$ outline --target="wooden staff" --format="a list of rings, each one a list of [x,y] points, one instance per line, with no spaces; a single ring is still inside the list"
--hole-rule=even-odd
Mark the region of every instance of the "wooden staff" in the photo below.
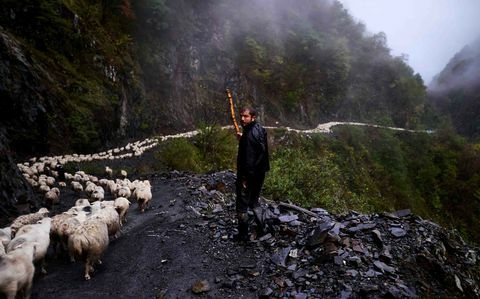
[[[230,104],[230,108],[231,116],[234,126],[235,130],[237,134],[240,133],[240,129],[237,123],[236,119],[234,106],[233,99],[230,89],[227,88],[226,91],[228,99]]]

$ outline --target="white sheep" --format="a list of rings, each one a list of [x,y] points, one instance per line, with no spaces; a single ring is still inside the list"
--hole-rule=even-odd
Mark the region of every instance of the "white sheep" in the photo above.
[[[86,183],[86,186],[84,190],[86,193],[88,197],[90,197],[94,191],[97,186],[96,187],[95,183],[89,181],[89,182]]]
[[[48,216],[49,211],[45,208],[41,208],[35,213],[31,213],[26,215],[22,215],[18,217],[14,220],[10,226],[11,230],[11,237],[14,238],[16,234],[16,233],[22,226],[35,223],[44,218]]]
[[[0,244],[6,247],[11,240],[11,229],[10,227],[6,227],[1,229],[0,230]]]
[[[112,177],[113,173],[113,171],[110,167],[106,166],[105,169],[105,174],[110,177]]]
[[[121,186],[117,191],[117,196],[119,197],[123,197],[127,198],[127,199],[131,197],[131,191],[129,187],[127,186]]]
[[[72,184],[72,188],[75,192],[79,193],[83,191],[83,187],[80,183],[76,181],[72,181],[71,186]]]
[[[68,211],[60,214],[55,215],[52,219],[51,229],[50,234],[51,241],[56,255],[62,250],[67,250],[68,244],[68,238],[75,230],[78,227],[87,220],[87,216],[86,212],[79,210],[72,211]],[[71,260],[74,261],[72,256],[70,256]]]
[[[50,191],[50,187],[43,183],[40,183],[39,190],[40,191],[44,193],[46,193]]]
[[[68,247],[70,255],[75,257],[77,259],[85,259],[85,272],[84,276],[86,280],[90,279],[90,273],[94,271],[93,266],[96,263],[101,263],[100,259],[103,253],[107,248],[109,243],[108,230],[107,225],[99,219],[89,219],[75,229],[68,239]]]
[[[149,202],[152,198],[151,188],[149,187],[142,187],[144,188],[136,189],[135,192],[135,196],[137,200],[138,206],[141,213],[143,213],[145,209]]]
[[[46,179],[46,183],[49,187],[53,187],[55,183],[55,178],[53,177],[47,177]]]
[[[21,244],[28,243],[37,243],[37,244],[33,259],[34,262],[39,262],[41,267],[41,272],[46,275],[45,264],[44,262],[50,241],[51,218],[44,218],[36,224],[32,224],[26,225],[22,227],[18,230],[16,235],[7,246],[6,251],[8,253],[12,251]]]
[[[106,206],[102,207],[98,210],[92,207],[92,215],[89,217],[92,219],[99,219],[106,223],[108,228],[108,232],[109,236],[116,236],[117,233],[120,229],[120,217],[118,213],[114,207],[110,206]]]
[[[127,176],[127,172],[125,170],[121,170],[120,173],[123,178],[126,178]]]
[[[131,203],[127,198],[121,197],[117,197],[114,202],[115,208],[119,215],[120,219],[120,224],[122,225],[127,222],[127,214],[129,207]]]
[[[118,187],[118,186],[113,180],[109,180],[107,183],[107,187],[106,189],[114,196],[116,196],[117,191]]]
[[[60,190],[57,188],[55,187],[53,188],[45,194],[45,203],[47,207],[51,207],[55,204],[57,204],[60,202],[59,198],[60,194]]]
[[[4,255],[0,259],[0,292],[6,295],[7,299],[15,299],[17,292],[23,291],[23,298],[29,298],[31,293],[32,283],[34,272],[33,258],[35,251],[36,244],[30,243],[22,244],[18,246],[12,251]]]
[[[129,207],[131,203],[129,200],[123,197],[119,197],[113,201],[102,201],[101,203],[101,207],[103,208],[107,206],[109,206],[114,207],[118,214],[119,214],[120,222],[120,226],[124,226],[122,225],[127,222],[127,218],[126,218]]]
[[[88,199],[82,198],[80,199],[79,199],[75,202],[75,206],[80,207],[86,206],[90,206],[90,201]]]
[[[92,200],[97,201],[102,201],[104,198],[104,189],[102,187],[98,186],[97,186],[91,196]]]

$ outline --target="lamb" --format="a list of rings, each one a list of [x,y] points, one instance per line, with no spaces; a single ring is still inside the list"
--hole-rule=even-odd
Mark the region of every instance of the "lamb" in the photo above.
[[[34,254],[33,261],[35,262],[39,262],[41,266],[41,272],[46,275],[45,265],[44,261],[50,242],[50,231],[52,218],[48,218],[44,218],[36,224],[25,225],[18,230],[15,238],[11,240],[6,249],[7,253],[12,251],[21,244],[28,243],[37,243],[36,250]]]
[[[61,201],[59,200],[60,190],[57,188],[55,187],[53,188],[45,194],[45,202],[46,206],[51,208],[54,204],[57,204]]]
[[[107,225],[99,219],[89,219],[83,223],[83,224],[76,228],[74,232],[68,237],[68,247],[70,255],[78,259],[85,259],[85,274],[84,276],[86,280],[90,280],[90,273],[94,271],[93,266],[96,263],[101,263],[100,259],[103,253],[107,248],[109,243],[108,230]]]
[[[11,237],[14,238],[16,234],[16,233],[22,226],[35,223],[44,218],[48,216],[49,211],[45,208],[41,208],[40,210],[35,213],[28,214],[26,215],[22,215],[16,218],[12,223],[10,227],[11,227]]]
[[[34,266],[32,262],[36,247],[36,243],[25,243],[16,247],[10,252],[0,257],[0,292],[6,295],[7,299],[14,299],[18,291],[23,291],[23,296],[28,299],[31,293],[32,282],[34,274]]]
[[[127,172],[125,170],[121,170],[120,173],[123,178],[126,178],[127,176]]]

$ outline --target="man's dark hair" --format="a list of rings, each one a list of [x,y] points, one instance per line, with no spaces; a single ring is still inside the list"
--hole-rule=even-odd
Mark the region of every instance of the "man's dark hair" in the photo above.
[[[246,106],[248,107],[243,107],[240,111],[240,113],[242,113],[246,111],[248,111],[251,116],[256,116],[256,110],[254,108],[250,107]]]

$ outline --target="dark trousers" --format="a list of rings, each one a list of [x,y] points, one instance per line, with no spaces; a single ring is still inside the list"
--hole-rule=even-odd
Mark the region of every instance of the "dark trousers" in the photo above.
[[[259,173],[245,179],[247,180],[246,189],[243,185],[243,175],[237,175],[236,188],[236,209],[237,213],[248,213],[248,208],[253,209],[259,206],[259,198],[260,194],[264,181],[265,177],[265,173]]]

